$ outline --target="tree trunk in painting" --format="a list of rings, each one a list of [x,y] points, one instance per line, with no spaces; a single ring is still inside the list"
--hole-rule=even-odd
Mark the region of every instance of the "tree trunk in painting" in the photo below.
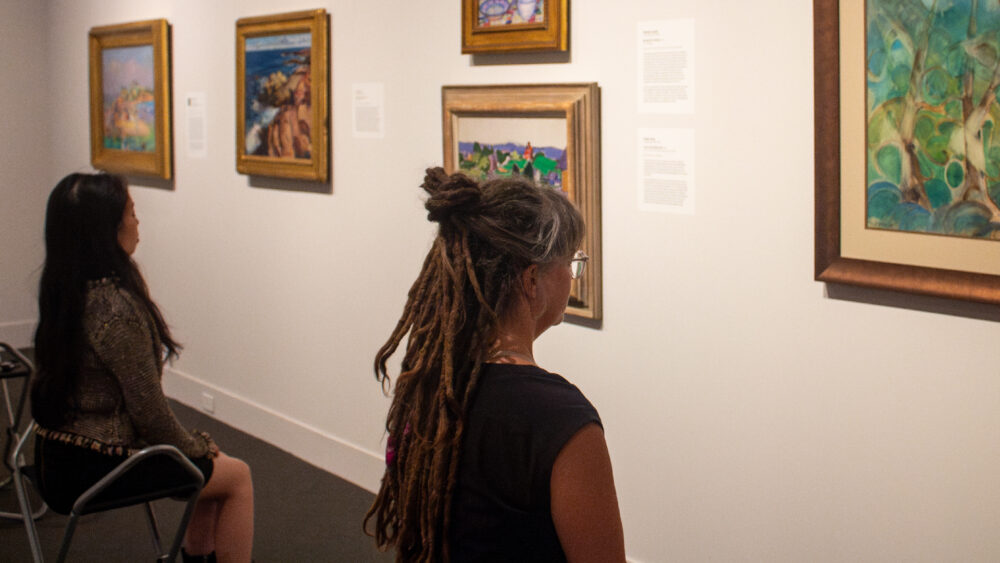
[[[1000,112],[995,102],[1000,81],[1000,6],[995,2],[981,4],[976,0],[934,1],[929,8],[920,0],[868,0],[866,7],[866,46],[868,127],[867,131],[868,227],[1000,239],[1000,131]]]

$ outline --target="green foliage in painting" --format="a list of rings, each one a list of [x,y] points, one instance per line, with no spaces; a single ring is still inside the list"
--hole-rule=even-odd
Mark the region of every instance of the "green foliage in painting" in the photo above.
[[[530,144],[508,143],[496,145],[474,141],[472,143],[460,142],[458,165],[460,170],[477,179],[486,179],[490,177],[520,175],[531,178],[537,182],[564,191],[563,176],[566,167],[564,149],[553,147],[542,149],[533,148]],[[543,151],[547,149],[558,158],[552,158]]]
[[[928,198],[933,208],[937,209],[950,203],[952,199],[951,190],[947,184],[939,179],[935,178],[930,178],[925,185]]]
[[[881,148],[877,154],[877,160],[883,175],[893,183],[898,185],[900,181],[901,165],[902,159],[898,147],[892,145],[888,145]]]
[[[964,178],[964,170],[959,162],[953,161],[946,167],[946,177],[948,186],[952,188],[957,188],[962,185]]]
[[[867,96],[867,225],[872,228],[935,233],[958,236],[1000,239],[1000,134],[996,125],[1000,120],[1000,4],[983,0],[870,0],[866,1]]]

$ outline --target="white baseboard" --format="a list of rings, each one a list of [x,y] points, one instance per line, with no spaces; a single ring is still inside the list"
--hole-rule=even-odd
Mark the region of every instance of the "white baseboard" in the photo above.
[[[16,348],[23,348],[33,346],[33,334],[37,323],[36,319],[28,320],[0,323],[0,342],[4,342]]]
[[[201,412],[205,412],[201,407],[204,392],[214,397],[214,412],[211,416],[244,432],[269,443],[305,461],[342,478],[373,493],[377,492],[385,466],[381,455],[370,451],[262,405],[173,368],[167,368],[164,372],[163,384],[165,392],[168,396]]]

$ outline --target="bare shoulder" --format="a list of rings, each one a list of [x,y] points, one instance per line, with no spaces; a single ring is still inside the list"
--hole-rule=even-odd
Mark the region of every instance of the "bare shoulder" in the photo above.
[[[597,423],[586,425],[573,435],[560,452],[552,468],[551,485],[551,504],[552,516],[561,544],[569,562],[625,562],[623,532],[614,482],[612,467],[603,430]]]

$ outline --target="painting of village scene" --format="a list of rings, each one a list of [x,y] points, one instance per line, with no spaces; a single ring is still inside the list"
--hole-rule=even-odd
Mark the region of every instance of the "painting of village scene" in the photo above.
[[[866,0],[867,141],[867,227],[872,228],[1000,240],[1000,44],[1000,5],[993,1],[967,0]]]
[[[106,48],[101,51],[102,104],[103,110],[103,148],[141,152],[156,152],[156,108],[154,76],[154,49],[152,45],[143,45],[114,48]]]
[[[309,160],[313,153],[311,132],[312,116],[310,63],[312,38],[311,33],[293,33],[258,37],[248,37],[245,41],[245,130],[245,155]]]
[[[463,117],[459,120],[457,149],[459,170],[477,179],[518,175],[528,177],[541,184],[566,192],[564,180],[567,167],[566,119],[560,118],[470,117]]]
[[[478,0],[478,27],[489,27],[525,24],[544,23],[544,6],[545,0]]]

